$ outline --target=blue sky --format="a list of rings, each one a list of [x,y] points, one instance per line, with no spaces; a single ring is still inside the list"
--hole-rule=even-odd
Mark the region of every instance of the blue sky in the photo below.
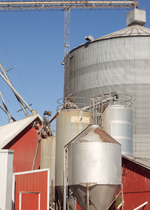
[[[6,71],[17,64],[17,67],[7,73],[15,88],[28,104],[32,104],[32,108],[35,109],[42,117],[45,110],[52,111],[52,114],[55,114],[57,107],[57,99],[62,98],[63,96],[63,84],[64,70],[62,64],[64,53],[64,13],[61,11],[22,11],[18,12],[0,12],[0,60]],[[71,49],[85,42],[84,36],[91,35],[95,38],[117,31],[126,27],[126,15],[129,10],[120,10],[71,10],[70,39]],[[0,89],[10,113],[16,120],[24,118],[24,112],[15,113],[20,109],[20,107],[8,85],[0,77]],[[147,24],[144,26],[150,28],[150,0],[139,0],[141,10],[144,6],[147,13]],[[0,125],[8,123],[8,117],[0,108]]]

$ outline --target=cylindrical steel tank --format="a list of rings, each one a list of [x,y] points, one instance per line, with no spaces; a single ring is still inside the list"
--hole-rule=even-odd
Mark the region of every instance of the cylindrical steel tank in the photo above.
[[[61,202],[63,199],[63,180],[64,162],[64,146],[68,143],[83,130],[91,123],[92,123],[92,119],[91,114],[90,112],[83,111],[79,109],[65,109],[63,110],[59,110],[59,113],[56,119],[56,159],[55,178],[55,183],[57,196]]]
[[[133,156],[150,157],[150,128],[149,130],[150,124],[150,29],[135,23],[134,24],[124,29],[86,43],[75,48],[70,53],[70,60],[69,81],[64,83],[64,86],[69,86],[69,88],[63,88],[68,91],[77,97],[82,97],[91,98],[103,93],[117,92],[119,94],[124,93],[133,96],[133,107],[132,105],[133,113]],[[67,91],[65,91],[64,96],[68,95]]]
[[[56,142],[56,138],[55,136],[51,136],[47,138],[41,140],[41,151],[40,168],[42,169],[46,168],[50,168],[50,181],[49,179],[50,187],[50,205],[53,206],[53,202],[55,201],[55,158]]]
[[[132,156],[133,154],[133,131],[132,126],[133,128],[132,117],[132,109],[124,105],[109,105],[105,110],[102,116],[103,128],[106,132],[116,140],[122,145],[122,154],[128,156]]]
[[[120,187],[122,181],[121,166],[121,145],[101,128],[99,125],[91,125],[78,135],[68,146],[68,183],[77,199],[82,209],[86,210],[86,185],[89,184],[89,199],[90,205],[89,209],[92,210],[98,209],[100,210],[104,210],[108,208],[115,196],[117,192]]]

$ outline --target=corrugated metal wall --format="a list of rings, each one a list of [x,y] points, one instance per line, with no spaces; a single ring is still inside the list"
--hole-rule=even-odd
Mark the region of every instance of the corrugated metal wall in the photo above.
[[[88,43],[75,49],[71,51],[69,82],[69,93],[77,97],[84,97],[89,98],[97,96],[102,93],[108,93],[112,92],[123,93],[133,96],[133,155],[139,157],[150,157],[150,140],[149,142],[150,134],[150,70],[149,72],[150,64],[150,37],[138,36],[135,37],[127,37],[115,38],[100,40],[94,42]]]
[[[123,158],[122,165],[122,179],[124,195],[124,210],[130,210],[135,208],[148,201],[148,202],[147,206],[146,204],[144,210],[149,210],[150,208],[150,170],[137,164],[133,162]]]
[[[12,186],[13,168],[13,158],[14,152],[9,150],[0,150],[0,210],[11,210],[12,208],[12,201],[11,203],[12,195]]]
[[[17,136],[7,145],[2,149],[7,149],[14,150],[14,157],[13,168],[13,172],[15,172],[28,171],[32,169],[33,162],[36,149],[38,140],[38,134],[37,130],[30,125]],[[40,145],[39,148],[35,165],[35,168],[33,169],[38,169],[40,166]]]
[[[28,206],[29,209],[36,210],[48,210],[49,208],[49,171],[47,170],[37,170],[35,171],[25,172],[14,174],[15,186],[15,194],[14,198],[15,203],[14,210],[20,210],[19,205],[23,206],[22,207],[21,209],[24,209]],[[35,209],[39,204],[41,208]],[[23,199],[23,197],[25,194],[26,200]],[[33,200],[30,202],[31,200],[31,196]],[[20,204],[19,202],[20,200]],[[22,200],[22,204],[21,202]],[[38,205],[37,203],[38,201]]]

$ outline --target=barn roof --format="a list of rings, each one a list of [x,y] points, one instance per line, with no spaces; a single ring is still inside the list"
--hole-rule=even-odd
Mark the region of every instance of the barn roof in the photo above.
[[[150,170],[150,159],[149,158],[139,157],[131,157],[122,155],[122,157],[128,160],[137,164]]]
[[[16,121],[12,123],[7,124],[2,126],[0,126],[0,149],[4,148],[9,142],[13,139],[22,131],[30,124],[36,120],[40,120],[41,122],[41,118],[39,114],[37,114],[33,116],[30,116],[21,120]]]

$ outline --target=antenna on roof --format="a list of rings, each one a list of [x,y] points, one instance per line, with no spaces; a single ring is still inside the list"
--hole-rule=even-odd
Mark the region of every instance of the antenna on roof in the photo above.
[[[9,85],[17,99],[21,107],[25,114],[25,116],[29,116],[29,115],[26,110],[25,106],[31,111],[32,115],[34,115],[37,113],[35,112],[37,111],[33,110],[32,109],[26,102],[19,94],[15,89],[12,84],[6,72],[1,63],[0,62],[0,67],[3,73],[0,73],[0,75],[7,84]],[[4,73],[4,77],[3,75]]]
[[[0,104],[0,107],[7,115],[9,119],[9,121],[10,123],[16,121],[10,114],[4,100],[2,94],[0,90],[0,97],[2,101],[3,105],[2,107]],[[3,106],[4,106],[4,107],[3,108]]]

